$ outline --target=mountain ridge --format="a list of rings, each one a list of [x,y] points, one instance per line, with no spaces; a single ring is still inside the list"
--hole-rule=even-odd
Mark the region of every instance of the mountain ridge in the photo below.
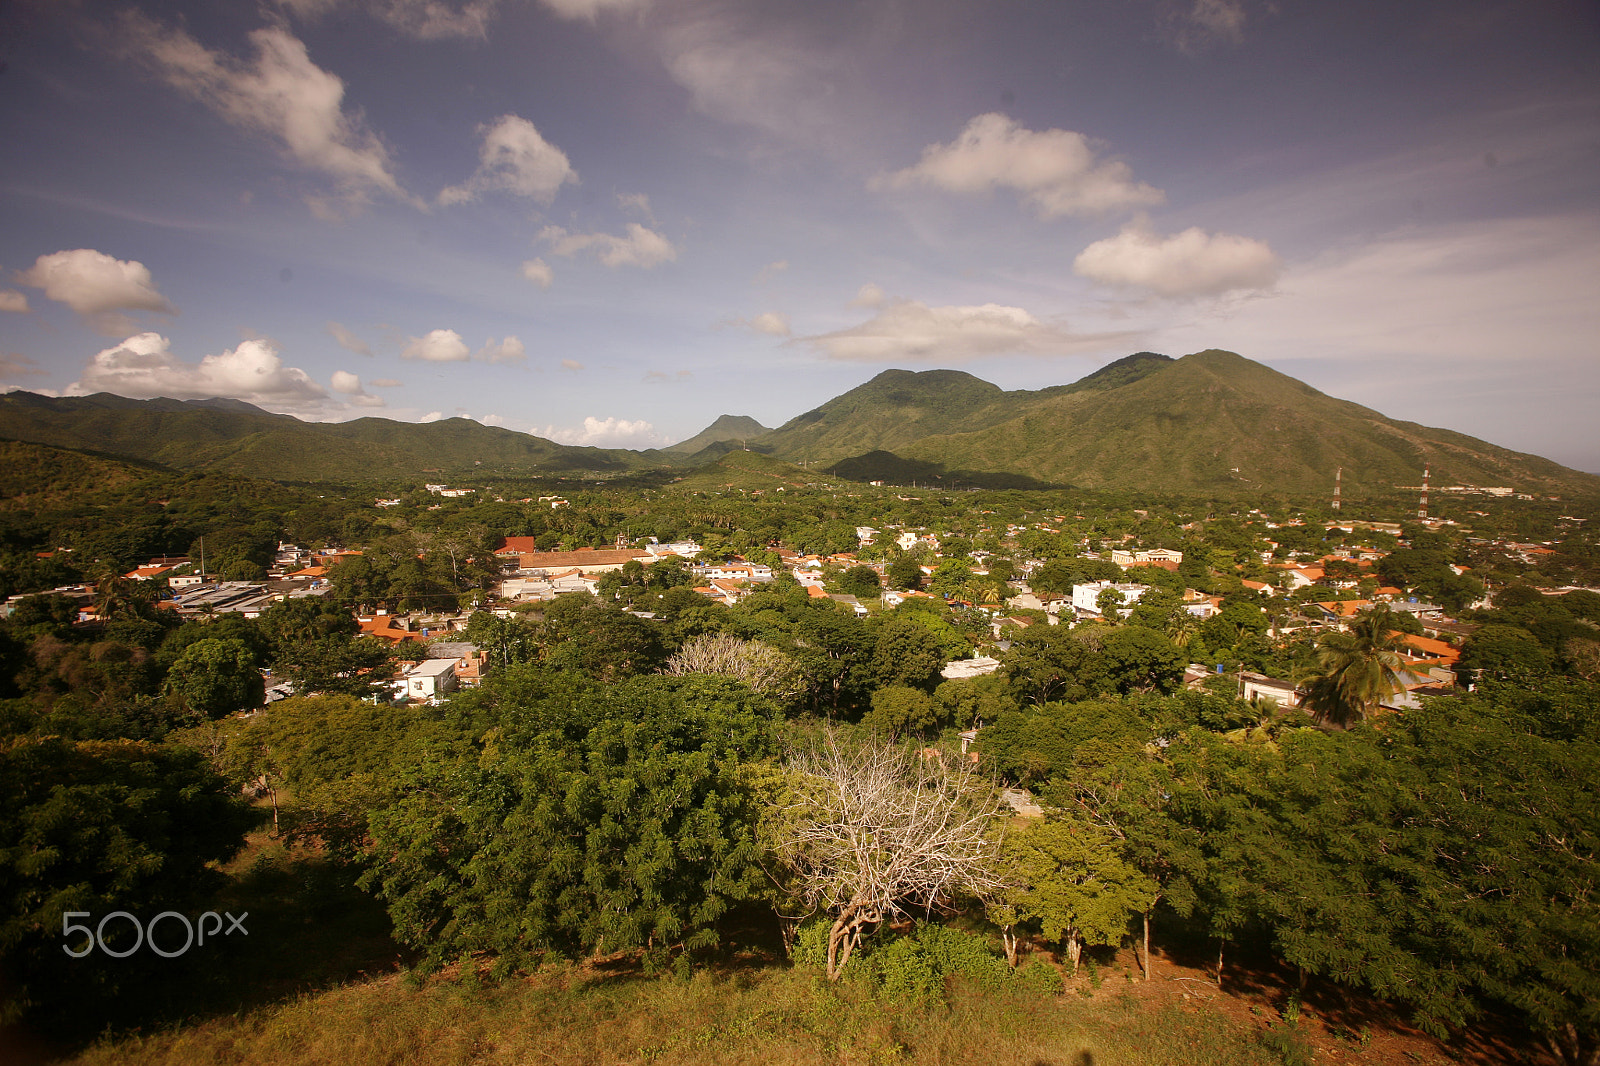
[[[1421,426],[1336,397],[1237,353],[1210,349],[1178,358],[1142,351],[1114,361],[1069,384],[1011,392],[964,371],[889,369],[770,430],[749,416],[723,415],[699,433],[664,449],[640,451],[566,446],[528,434],[457,418],[414,424],[369,416],[340,423],[311,423],[235,400],[133,399],[107,394],[59,399],[20,391],[0,395],[0,437],[187,469],[211,469],[295,481],[347,481],[354,477],[583,474],[618,475],[651,470],[684,470],[715,463],[737,450],[830,471],[849,480],[1031,487],[1071,485],[1089,489],[1221,493],[1273,491],[1326,493],[1341,467],[1346,495],[1390,492],[1396,485],[1415,484],[1428,466],[1436,484],[1506,486],[1522,491],[1600,495],[1600,477],[1450,430]]]

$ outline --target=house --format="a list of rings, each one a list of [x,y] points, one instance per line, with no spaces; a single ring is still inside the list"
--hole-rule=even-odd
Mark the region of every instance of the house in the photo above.
[[[947,679],[970,678],[994,673],[1001,665],[999,661],[991,657],[982,656],[968,659],[954,660],[946,663],[940,672],[942,677]]]
[[[1183,559],[1183,552],[1162,548],[1132,551],[1121,549],[1112,549],[1110,557],[1112,562],[1124,568],[1142,564],[1171,564],[1174,569]]]
[[[694,568],[695,572],[712,579],[724,579],[754,581],[770,581],[774,577],[771,568],[761,564],[754,564],[740,560],[735,562],[728,562],[702,565]]]
[[[1277,595],[1277,590],[1270,585],[1262,582],[1245,579],[1240,582],[1245,588],[1259,595],[1270,597]]]
[[[1112,589],[1120,593],[1122,606],[1118,613],[1126,618],[1131,612],[1131,604],[1135,603],[1149,590],[1150,586],[1138,584],[1115,583],[1108,581],[1099,581],[1086,584],[1074,585],[1072,591],[1072,604],[1074,609],[1082,615],[1098,617],[1102,614],[1098,601],[1101,594],[1108,589]]]
[[[403,696],[412,699],[430,701],[455,689],[457,681],[457,659],[453,658],[425,659],[410,667],[400,680],[404,687]]]
[[[586,575],[620,570],[628,561],[652,562],[654,558],[647,552],[635,549],[605,549],[583,548],[570,551],[516,552],[519,570],[552,573],[556,571],[577,569]],[[496,549],[497,557],[506,558],[510,556],[502,549]],[[506,538],[519,541],[529,538]]]
[[[395,616],[386,614],[369,617],[358,617],[359,635],[375,637],[392,645],[396,645],[408,641],[420,643],[426,639],[426,635],[420,632],[413,632]]]

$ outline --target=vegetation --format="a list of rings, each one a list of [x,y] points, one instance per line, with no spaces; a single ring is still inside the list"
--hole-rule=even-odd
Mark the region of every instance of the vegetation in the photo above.
[[[1176,959],[1205,957],[1214,995],[1238,991],[1238,965],[1286,967],[1307,994],[1376,996],[1442,1037],[1492,1019],[1522,1051],[1593,1066],[1597,1038],[1600,844],[1600,595],[1551,586],[1600,579],[1600,548],[1572,501],[1486,501],[1443,503],[1463,527],[1397,523],[1380,533],[1289,501],[1158,500],[1082,492],[876,490],[736,449],[679,482],[651,474],[597,484],[480,480],[460,499],[393,482],[321,489],[64,457],[28,488],[38,506],[0,510],[0,570],[16,598],[0,634],[0,969],[25,1021],[76,1042],[112,1032],[90,1058],[260,1056],[315,1060],[345,1036],[354,1061],[402,1054],[573,1054],[555,1035],[631,1059],[824,1061],[873,1056],[1032,1061],[1087,1053],[1121,1061],[1294,1061],[1299,1031],[1288,1017],[1261,1032],[1206,1025],[1151,1005]],[[779,572],[730,606],[705,597],[684,561],[630,562],[583,592],[527,604],[490,603],[505,535],[554,549],[694,538],[711,558],[741,557]],[[181,615],[126,571],[153,555],[197,551],[203,537],[209,569],[252,574],[271,565],[281,539],[360,551],[334,567],[327,596],[285,599],[256,617]],[[70,957],[60,949],[70,915],[198,913],[248,910],[279,943],[314,932],[304,951],[261,947],[259,978],[237,945],[200,959]],[[385,680],[418,641],[398,651],[360,634],[354,611],[414,612],[487,653],[482,685],[430,703],[391,702]],[[1399,642],[1425,628],[1410,612],[1356,611],[1340,633],[1311,604],[1373,596],[1380,580],[1462,602],[1453,639],[1458,687],[1402,701],[1393,679]],[[1139,601],[1082,621],[1037,607],[1076,584],[1113,576],[1147,586]],[[1156,382],[1183,364],[1152,357],[1039,401],[1084,403]],[[1237,698],[1249,669],[1308,679],[1305,708]],[[858,608],[801,587],[778,551],[831,555],[804,577],[859,596]],[[1123,570],[1107,554],[1156,548],[1183,552],[1183,562]],[[1289,593],[1286,562],[1328,564],[1308,587]],[[1000,661],[986,676],[944,678],[977,652]],[[329,1020],[293,1047],[287,1034],[315,1008]],[[1119,978],[1127,1006],[1097,985],[1128,948]],[[1225,670],[1197,689],[1181,683],[1189,663]],[[56,491],[52,468],[89,479],[81,495]],[[350,981],[401,961],[415,979]],[[1398,504],[1351,502],[1371,521],[1397,517]],[[894,608],[876,590],[927,588]],[[348,915],[362,953],[334,944]],[[957,380],[950,401],[993,394]],[[445,1010],[469,1012],[441,1036]],[[924,537],[903,553],[894,532]]]

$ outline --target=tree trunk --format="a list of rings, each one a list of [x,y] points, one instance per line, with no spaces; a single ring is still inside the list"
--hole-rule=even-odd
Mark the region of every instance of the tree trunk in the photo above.
[[[1222,988],[1224,961],[1225,940],[1219,940],[1218,955],[1216,969],[1216,984],[1219,990]]]
[[[1067,933],[1065,944],[1066,952],[1072,964],[1072,972],[1074,976],[1078,973],[1082,950],[1082,943],[1075,931]]]
[[[1014,970],[1017,965],[1017,955],[1018,939],[1014,931],[1014,926],[1002,926],[1002,940],[1009,967]]]
[[[1150,948],[1150,911],[1147,907],[1143,914],[1143,920],[1142,943],[1140,951],[1143,976],[1143,980],[1147,982],[1151,979]]]

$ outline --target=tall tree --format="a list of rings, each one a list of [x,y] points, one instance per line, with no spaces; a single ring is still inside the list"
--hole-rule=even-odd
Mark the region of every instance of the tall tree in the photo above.
[[[1395,631],[1388,608],[1380,606],[1359,615],[1350,622],[1347,631],[1329,633],[1318,640],[1315,649],[1316,668],[1305,680],[1306,694],[1302,705],[1311,710],[1318,723],[1347,727],[1370,716],[1382,702],[1401,689],[1400,669],[1402,665],[1400,650],[1404,645],[1403,634]]]

